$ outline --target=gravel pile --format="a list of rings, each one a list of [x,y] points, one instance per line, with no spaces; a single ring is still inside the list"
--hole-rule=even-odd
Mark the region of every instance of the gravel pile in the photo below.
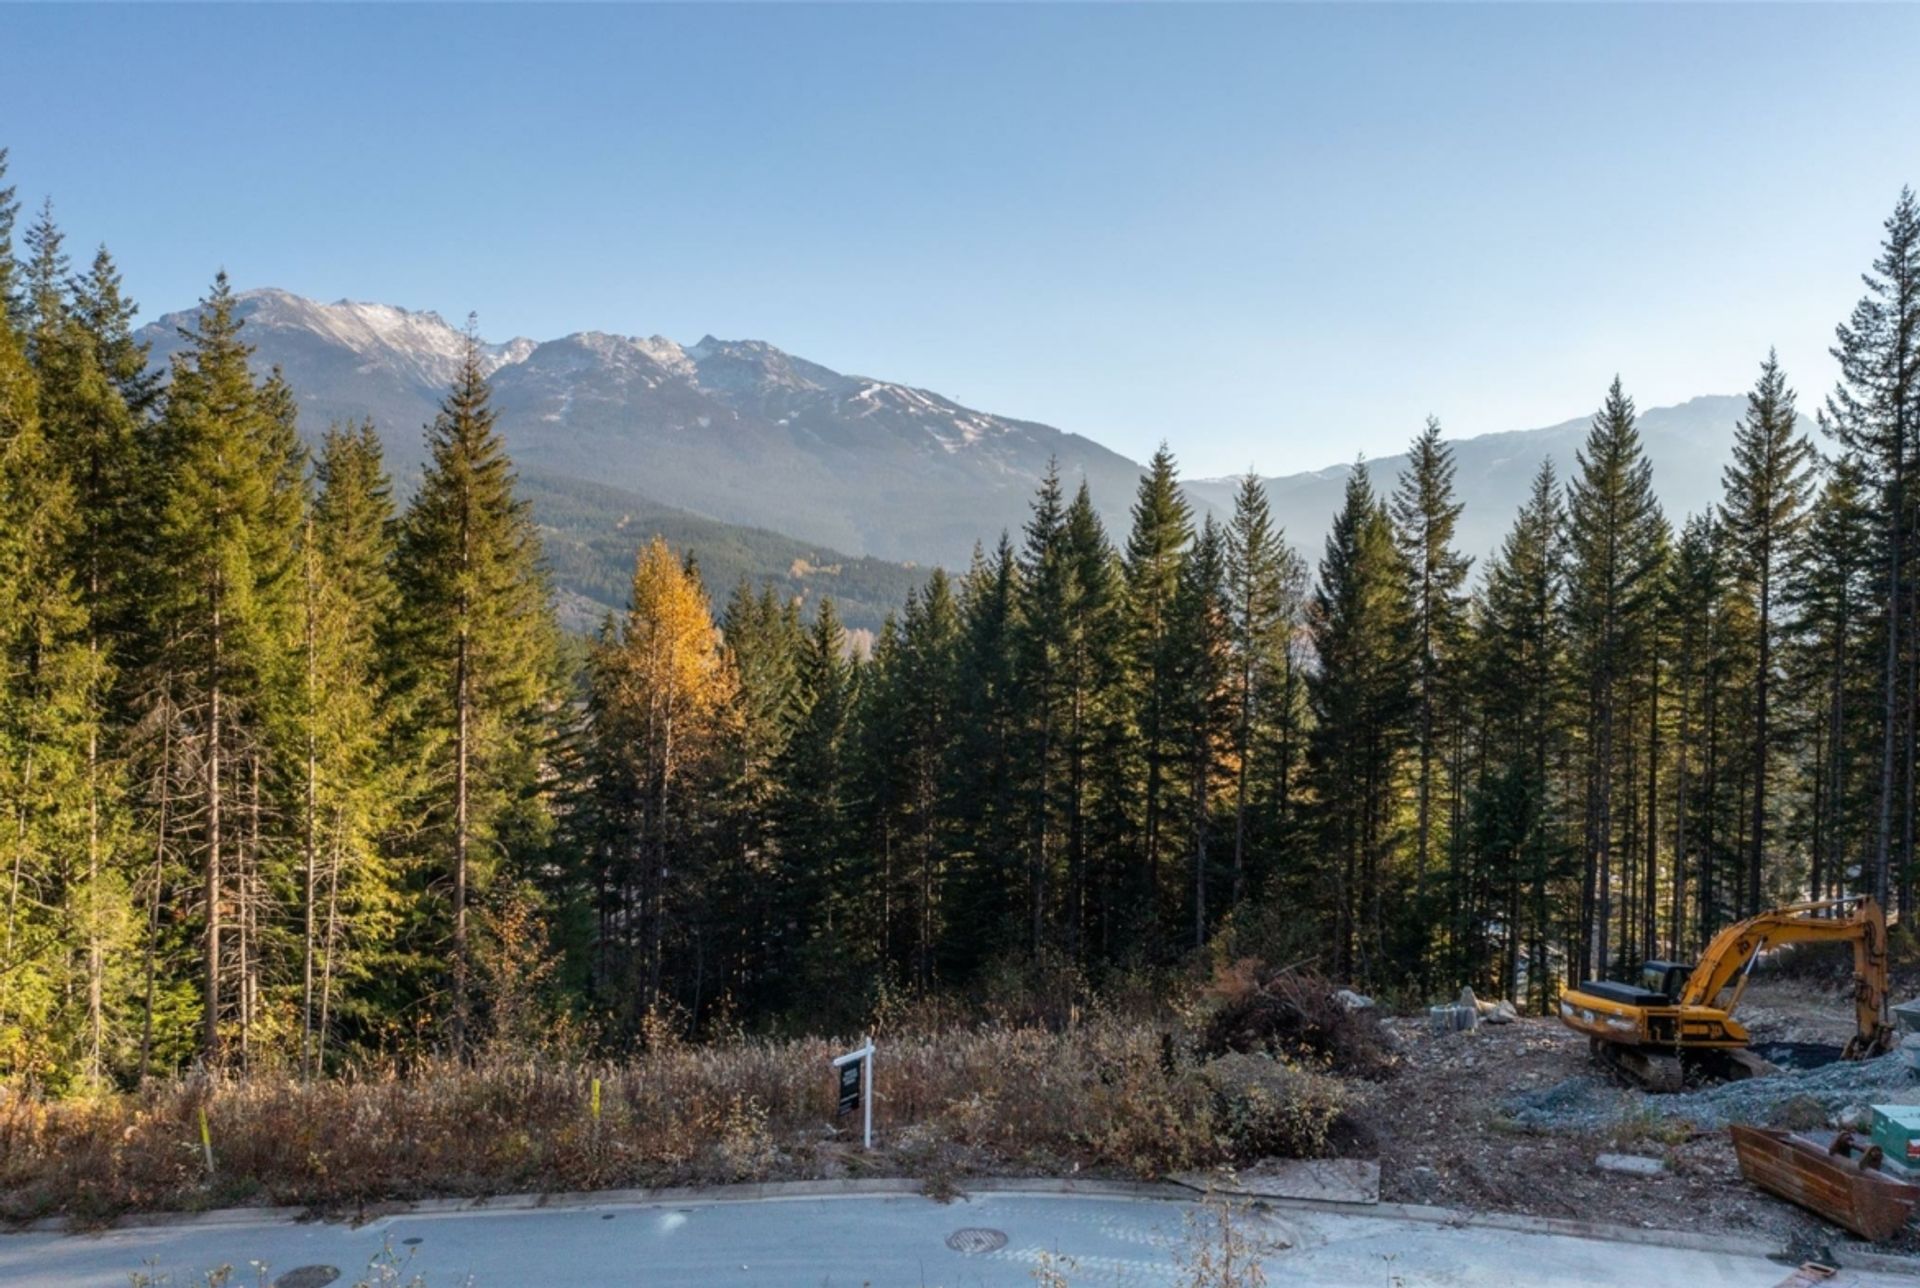
[[[1570,1078],[1545,1089],[1512,1098],[1504,1106],[1514,1123],[1537,1130],[1582,1132],[1606,1130],[1632,1118],[1652,1114],[1669,1120],[1686,1121],[1701,1129],[1718,1129],[1733,1123],[1772,1125],[1790,1106],[1797,1114],[1817,1105],[1830,1119],[1852,1108],[1873,1103],[1910,1103],[1920,1098],[1920,1084],[1897,1053],[1866,1061],[1838,1062],[1814,1069],[1791,1071],[1671,1095],[1645,1094],[1621,1088],[1605,1078],[1589,1075]]]
[[[1504,1105],[1508,1115],[1518,1125],[1537,1130],[1579,1132],[1597,1131],[1612,1126],[1634,1111],[1636,1100],[1653,1098],[1640,1097],[1599,1076],[1581,1075],[1560,1082],[1543,1090],[1512,1097]]]

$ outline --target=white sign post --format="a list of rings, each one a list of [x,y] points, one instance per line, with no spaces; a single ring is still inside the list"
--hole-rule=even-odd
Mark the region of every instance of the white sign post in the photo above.
[[[863,1149],[871,1150],[872,1143],[873,1058],[876,1048],[869,1037],[862,1047],[832,1060],[832,1067],[841,1072],[838,1099],[839,1112],[847,1112],[857,1107],[861,1109],[863,1116]],[[858,1065],[857,1072],[851,1067]]]

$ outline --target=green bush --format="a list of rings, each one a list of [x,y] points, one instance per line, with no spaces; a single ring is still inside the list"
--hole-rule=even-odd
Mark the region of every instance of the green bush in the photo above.
[[[1354,1100],[1345,1083],[1282,1059],[1252,1054],[1229,1054],[1206,1063],[1199,1075],[1212,1094],[1215,1123],[1230,1143],[1236,1157],[1317,1157],[1326,1153],[1332,1128]]]

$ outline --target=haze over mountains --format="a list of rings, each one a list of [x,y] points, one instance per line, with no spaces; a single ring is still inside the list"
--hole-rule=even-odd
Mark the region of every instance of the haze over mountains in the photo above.
[[[1590,414],[1544,428],[1494,433],[1451,440],[1456,468],[1456,495],[1464,507],[1457,529],[1457,547],[1479,561],[1498,549],[1526,497],[1542,461],[1550,457],[1563,484],[1576,467],[1576,454],[1590,429]],[[1637,425],[1653,469],[1654,486],[1670,521],[1677,526],[1686,514],[1701,512],[1721,499],[1723,470],[1729,459],[1733,428],[1746,411],[1745,395],[1706,395],[1672,407],[1642,408]],[[1309,560],[1317,558],[1326,529],[1339,505],[1353,465],[1349,462],[1318,470],[1265,479],[1274,514]],[[1187,492],[1218,507],[1231,507],[1237,479],[1189,480]],[[1408,460],[1403,453],[1366,462],[1376,491],[1389,492]],[[1802,429],[1820,443],[1813,422],[1802,416]],[[1605,386],[1596,385],[1596,407]]]
[[[969,408],[932,391],[829,369],[759,341],[705,339],[688,346],[663,338],[582,332],[543,342],[522,338],[484,345],[502,431],[549,536],[556,577],[576,623],[622,601],[633,546],[655,531],[698,545],[718,594],[738,575],[773,576],[792,594],[832,593],[855,623],[870,625],[920,576],[900,563],[963,566],[975,544],[1019,528],[1050,457],[1073,482],[1084,475],[1116,541],[1123,540],[1139,464],[1082,435]],[[282,367],[300,398],[303,430],[314,437],[332,420],[374,419],[403,487],[418,473],[422,434],[458,363],[464,337],[437,314],[366,303],[322,304],[278,289],[244,292],[238,309],[259,368]],[[1564,479],[1588,424],[1584,415],[1544,429],[1488,434],[1455,441],[1462,550],[1481,558],[1497,546],[1542,459],[1552,455]],[[1741,397],[1711,396],[1643,412],[1641,427],[1663,502],[1673,519],[1715,501]],[[1316,556],[1352,464],[1266,480],[1277,518],[1309,560]],[[177,347],[192,310],[163,316],[142,331],[160,365]],[[1234,480],[1190,480],[1186,487],[1198,510],[1231,508]],[[1376,488],[1389,490],[1404,458],[1371,462]],[[1322,438],[1330,456],[1344,456],[1337,431]],[[1191,426],[1166,427],[1176,452]],[[1611,373],[1595,372],[1595,405]]]

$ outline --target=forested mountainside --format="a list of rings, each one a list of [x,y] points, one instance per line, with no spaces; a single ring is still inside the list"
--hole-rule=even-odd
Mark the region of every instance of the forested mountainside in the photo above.
[[[822,598],[832,598],[846,626],[869,640],[926,575],[926,569],[869,557],[853,557],[760,528],[718,521],[659,504],[615,486],[566,477],[522,472],[518,491],[531,505],[542,536],[562,627],[574,633],[591,634],[607,614],[622,612],[629,592],[635,551],[649,538],[660,535],[675,549],[692,553],[708,585],[723,590],[745,581],[754,586],[770,585],[783,600],[795,602],[810,614]]]

